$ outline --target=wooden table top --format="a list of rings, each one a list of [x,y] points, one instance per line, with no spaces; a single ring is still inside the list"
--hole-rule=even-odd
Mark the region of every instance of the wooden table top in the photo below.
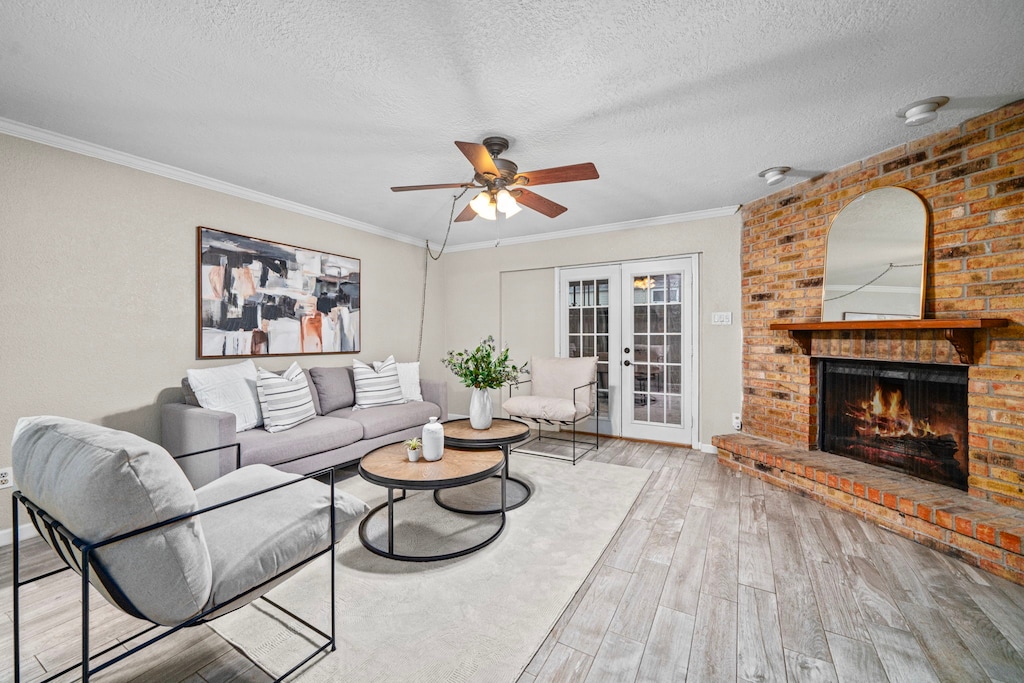
[[[462,419],[450,421],[443,423],[444,431],[446,440],[470,442],[480,441],[496,443],[506,442],[511,443],[526,437],[529,433],[531,427],[525,423],[504,418],[493,418],[491,426],[484,430],[479,430],[472,427],[469,419]]]
[[[416,488],[447,488],[481,480],[500,471],[504,461],[502,452],[498,449],[478,450],[459,450],[445,447],[441,460],[430,462],[421,459],[413,463],[408,460],[407,450],[403,442],[377,448],[360,459],[359,470],[364,479],[385,486]]]

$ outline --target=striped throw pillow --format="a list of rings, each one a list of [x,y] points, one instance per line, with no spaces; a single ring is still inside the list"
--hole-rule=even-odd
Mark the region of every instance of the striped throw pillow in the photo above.
[[[263,417],[265,431],[280,432],[294,427],[315,417],[315,411],[307,380],[299,364],[295,362],[281,376],[262,368],[258,369],[256,386]]]
[[[401,389],[397,365],[393,356],[389,356],[386,360],[380,363],[374,363],[377,369],[354,359],[352,368],[354,380],[356,408],[361,409],[378,406],[398,404],[406,402]]]

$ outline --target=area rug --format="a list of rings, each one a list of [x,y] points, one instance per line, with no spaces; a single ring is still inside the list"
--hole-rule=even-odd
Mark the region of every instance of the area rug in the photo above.
[[[513,454],[512,475],[530,483],[534,494],[524,506],[508,512],[505,531],[490,545],[470,555],[445,561],[424,563],[399,562],[374,555],[361,545],[355,528],[339,543],[336,561],[337,651],[315,659],[294,678],[298,681],[425,682],[516,681],[614,536],[649,476],[648,470],[584,461],[575,466],[557,461]],[[274,610],[258,602],[214,621],[211,627],[273,675],[286,671],[312,649],[306,639]],[[454,515],[435,506],[430,492],[411,493],[408,499],[396,503],[396,539],[423,537],[429,545],[438,528],[448,525],[459,534],[473,534],[472,526],[495,524],[494,517]],[[326,628],[330,566],[325,557],[270,593],[277,603]],[[387,492],[356,477],[340,483],[341,487],[373,505],[383,501]],[[415,551],[420,542],[412,542],[407,549]]]

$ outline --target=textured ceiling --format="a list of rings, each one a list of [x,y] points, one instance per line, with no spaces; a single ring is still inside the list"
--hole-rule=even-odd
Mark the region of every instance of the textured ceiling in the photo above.
[[[392,194],[391,185],[469,181],[473,171],[453,143],[502,133],[513,142],[505,156],[526,170],[590,161],[597,165],[601,179],[535,189],[570,210],[554,220],[526,210],[507,221],[456,223],[450,243],[470,243],[638,220],[746,203],[771,192],[756,173],[776,164],[794,167],[789,185],[1024,97],[1024,3],[1020,0],[701,0],[434,2],[241,1],[4,0],[0,5],[0,114],[3,118],[183,169],[405,235],[439,241],[447,228],[452,192],[444,190]],[[910,129],[894,116],[904,104],[938,94],[952,98],[936,122]]]

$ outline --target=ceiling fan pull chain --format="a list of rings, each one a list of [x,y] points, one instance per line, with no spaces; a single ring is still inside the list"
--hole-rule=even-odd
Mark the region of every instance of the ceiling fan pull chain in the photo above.
[[[421,357],[423,336],[425,317],[425,313],[429,259],[436,261],[442,256],[448,240],[452,226],[454,217],[454,210],[456,202],[467,192],[468,188],[464,188],[458,195],[453,196],[452,204],[447,231],[441,248],[436,256],[432,253],[429,244],[429,239],[425,242],[423,285],[422,289],[419,334],[416,360],[420,361]]]

